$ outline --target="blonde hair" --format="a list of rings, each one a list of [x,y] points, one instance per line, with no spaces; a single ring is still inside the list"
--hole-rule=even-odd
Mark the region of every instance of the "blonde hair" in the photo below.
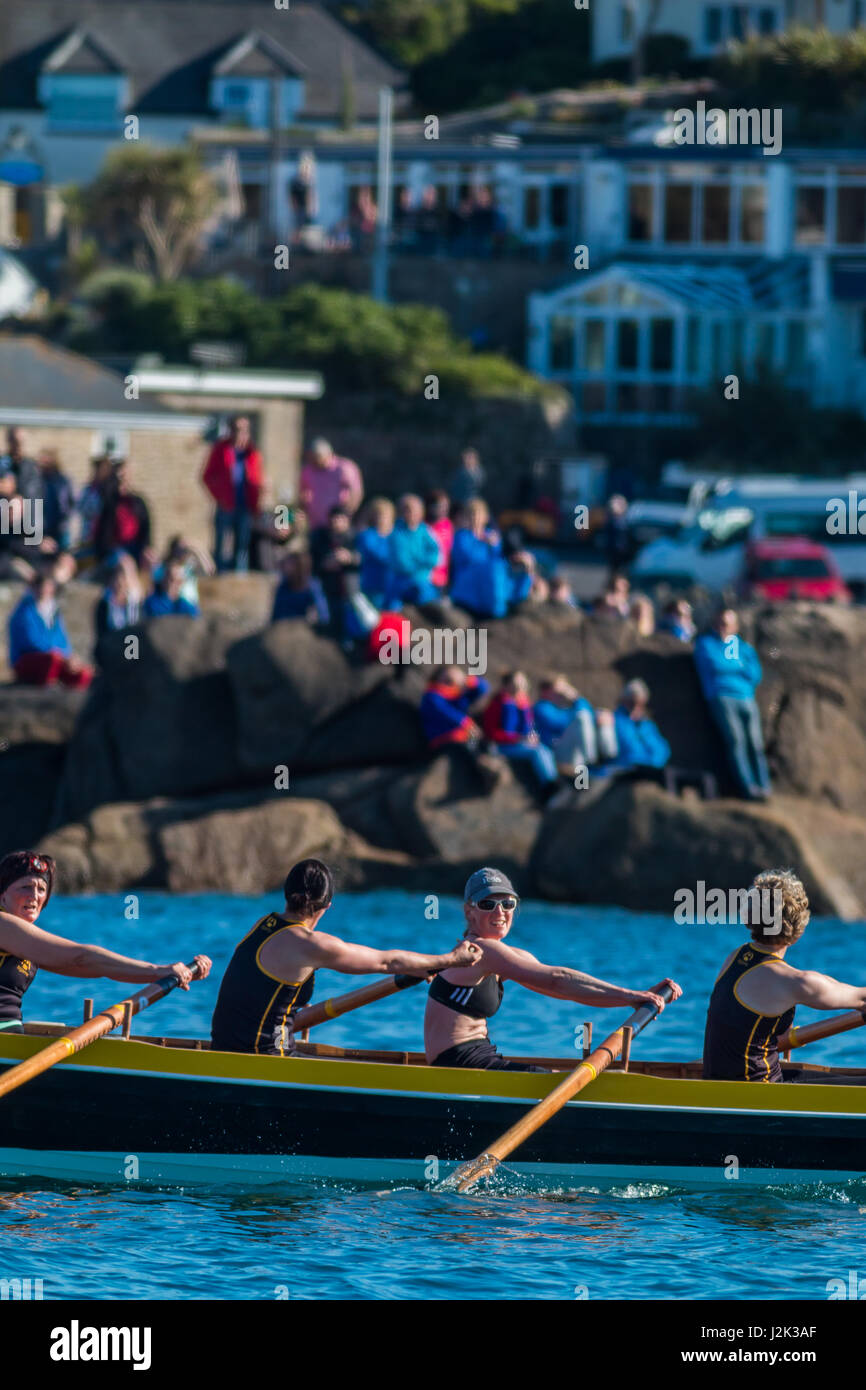
[[[479,523],[486,526],[490,518],[490,513],[487,503],[482,499],[475,498],[466,503],[462,511],[462,517],[470,528]]]
[[[394,504],[388,498],[377,497],[370,500],[366,509],[366,519],[369,524],[375,527],[381,522],[387,522],[392,528],[395,520],[396,512]]]
[[[751,922],[750,929],[753,940],[763,943],[785,946],[795,943],[802,935],[810,921],[810,910],[808,898],[802,881],[789,869],[766,871],[757,875],[751,887],[762,894],[766,892],[772,895],[773,921],[760,920]],[[762,913],[758,916],[763,919],[767,915]]]

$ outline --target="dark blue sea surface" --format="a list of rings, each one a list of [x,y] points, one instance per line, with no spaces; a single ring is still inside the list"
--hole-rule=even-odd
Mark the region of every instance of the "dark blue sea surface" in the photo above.
[[[248,1192],[54,1184],[41,1181],[0,1183],[0,1279],[42,1279],[43,1298],[282,1299],[826,1299],[828,1280],[866,1274],[866,1183],[790,1189],[749,1189],[734,1181],[710,1192],[626,1181],[612,1191],[590,1186],[576,1193],[538,1193],[507,1173],[493,1190],[462,1196],[409,1186],[382,1191],[368,1185],[293,1183]],[[691,1059],[700,1056],[707,998],[722,959],[740,941],[741,929],[713,926],[680,927],[662,916],[526,902],[510,939],[550,963],[567,964],[617,983],[649,988],[669,973],[684,986],[684,996],[634,1042],[634,1057]],[[136,921],[128,895],[54,900],[41,923],[46,929],[162,963],[204,952],[214,958],[213,976],[187,993],[176,991],[134,1021],[137,1033],[206,1036],[220,978],[236,941],[276,899],[140,894]],[[438,951],[450,948],[462,932],[460,904],[443,896],[432,921],[430,900],[419,894],[380,892],[342,896],[322,925],[344,937],[372,944]],[[623,1010],[590,1010],[509,985],[491,1034],[504,1052],[574,1056],[574,1026],[591,1015],[598,1039],[623,1020]],[[422,1048],[423,985],[320,1027],[316,1039],[340,1045]],[[866,932],[863,925],[816,920],[792,954],[793,961],[859,983],[866,975]],[[78,1022],[84,994],[93,994],[98,1009],[124,996],[123,985],[62,979],[42,971],[26,997],[28,1018]],[[866,1029],[808,1048],[808,1060],[863,1065],[866,1054]],[[335,994],[367,982],[319,972],[315,998]]]

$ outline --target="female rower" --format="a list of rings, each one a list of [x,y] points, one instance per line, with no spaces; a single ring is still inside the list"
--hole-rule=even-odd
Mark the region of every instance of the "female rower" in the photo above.
[[[425,1052],[431,1065],[522,1071],[545,1071],[549,1069],[505,1060],[489,1040],[487,1020],[497,1012],[502,1000],[505,980],[511,980],[541,994],[599,1007],[653,1003],[662,1011],[665,1000],[653,990],[638,991],[609,984],[570,968],[543,964],[528,951],[505,944],[519,900],[507,876],[494,868],[482,868],[472,874],[465,887],[464,902],[467,937],[480,948],[480,961],[465,969],[450,969],[436,976],[430,988],[425,1017]],[[682,992],[679,986],[666,979],[676,999]]]
[[[295,1012],[311,999],[315,969],[328,969],[351,975],[378,974],[427,976],[444,968],[471,965],[479,956],[478,948],[463,941],[447,954],[421,954],[400,949],[381,949],[350,943],[316,930],[322,917],[331,905],[335,886],[329,868],[317,859],[304,859],[292,868],[284,883],[285,911],[267,914],[239,941],[222,981],[212,1021],[212,1047],[216,1050],[290,1056],[297,1054],[291,1025]]]
[[[703,1054],[703,1075],[705,1079],[767,1082],[796,1081],[812,1084],[862,1084],[866,1078],[792,1070],[782,1075],[777,1038],[792,1026],[797,1003],[819,1010],[866,1009],[866,987],[851,986],[814,971],[800,971],[785,961],[786,951],[802,937],[810,918],[808,898],[802,882],[789,870],[773,870],[756,876],[748,897],[751,941],[729,954],[717,978],[708,1007]]]
[[[0,1030],[22,1032],[22,999],[40,967],[56,974],[87,979],[100,977],[126,983],[148,983],[174,974],[183,989],[188,989],[193,973],[183,962],[159,965],[133,959],[97,946],[83,945],[44,931],[36,923],[54,888],[55,861],[49,856],[27,851],[15,851],[0,859]],[[203,979],[209,972],[212,963],[207,956],[196,956]]]

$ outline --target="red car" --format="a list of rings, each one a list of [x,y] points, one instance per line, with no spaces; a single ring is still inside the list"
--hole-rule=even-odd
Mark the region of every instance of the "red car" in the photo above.
[[[740,585],[742,598],[775,601],[798,599],[826,602],[851,603],[852,595],[842,579],[834,561],[825,547],[806,538],[794,538],[754,541],[747,547],[744,570]]]

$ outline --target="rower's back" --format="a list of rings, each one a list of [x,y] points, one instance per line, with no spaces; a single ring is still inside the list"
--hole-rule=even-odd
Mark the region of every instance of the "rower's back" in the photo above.
[[[288,932],[295,924],[279,913],[270,913],[259,921],[237,945],[223,978],[213,1016],[211,1045],[214,1050],[288,1056],[295,1055],[296,1051],[292,1029],[292,1019],[295,1012],[309,1001],[313,991],[314,973],[300,970],[301,980],[285,981],[267,971],[261,961],[261,949],[280,932]]]
[[[748,942],[734,954],[716,981],[709,1003],[705,1032],[703,1059],[703,1078],[715,1080],[743,1080],[761,1082],[781,1082],[783,1078],[777,1043],[778,1036],[791,1027],[795,1013],[794,1006],[778,1015],[765,1014],[743,1002],[738,990],[745,976],[782,957],[757,950],[753,942]]]

